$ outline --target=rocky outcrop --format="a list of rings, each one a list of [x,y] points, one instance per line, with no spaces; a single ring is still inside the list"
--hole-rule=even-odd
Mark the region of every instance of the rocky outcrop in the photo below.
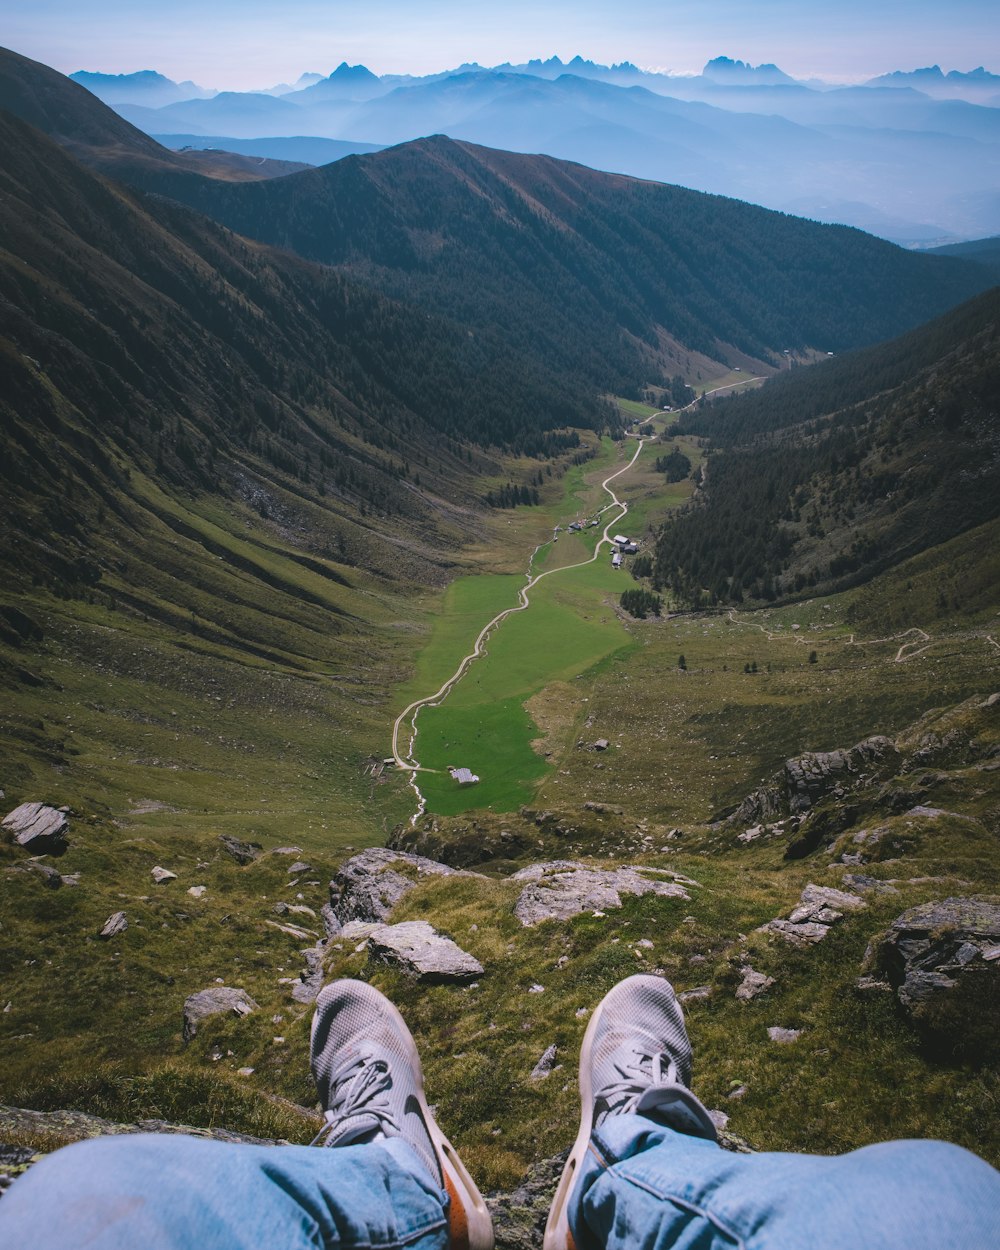
[[[364,941],[372,957],[398,966],[422,980],[433,982],[454,982],[471,981],[484,974],[484,968],[474,957],[463,950],[453,941],[441,934],[425,921],[413,921],[390,925],[353,921],[344,926],[340,936],[347,941]]]
[[[2,828],[12,836],[14,841],[34,855],[48,854],[61,855],[66,849],[66,831],[68,827],[68,818],[64,810],[36,802],[22,804],[9,813],[2,821]]]
[[[161,866],[154,866],[151,870],[151,875],[155,883],[159,885],[177,879],[177,874],[172,871]]]
[[[954,1053],[970,1057],[994,1057],[1000,1054],[1000,904],[976,897],[953,897],[913,907],[898,916],[884,935],[869,947],[865,968],[882,976],[895,991],[900,1005],[915,1024]]]
[[[242,989],[220,986],[212,986],[191,995],[185,1000],[183,1012],[183,1037],[186,1043],[195,1036],[202,1021],[212,1015],[230,1012],[242,1017],[258,1009],[258,1004]]]
[[[262,848],[260,844],[243,841],[231,835],[224,834],[219,836],[219,841],[224,851],[240,865],[249,864],[259,857],[262,852]]]
[[[532,865],[514,874],[510,880],[526,883],[514,907],[514,914],[523,926],[531,926],[550,919],[567,919],[588,911],[600,912],[621,907],[623,894],[640,896],[651,893],[666,897],[691,898],[684,886],[697,886],[697,882],[665,869],[635,866],[606,869],[594,868],[575,861],[559,860]]]
[[[429,876],[456,876],[457,870],[422,856],[383,848],[371,848],[354,856],[343,865],[330,885],[330,905],[339,922],[344,925],[353,920],[374,923],[384,920],[399,901],[423,879]]]
[[[819,886],[810,883],[803,889],[799,903],[787,918],[777,918],[762,925],[759,931],[774,934],[795,945],[804,946],[815,944],[827,936],[831,926],[842,918],[845,912],[852,912],[865,909],[866,903],[856,895],[830,887]]]
[[[810,752],[788,759],[781,770],[766,783],[747,797],[727,819],[727,824],[750,826],[788,816],[805,815],[821,800],[827,797],[845,797],[850,791],[871,781],[893,775],[899,766],[900,756],[892,739],[877,734],[848,749],[839,749],[828,752]]]

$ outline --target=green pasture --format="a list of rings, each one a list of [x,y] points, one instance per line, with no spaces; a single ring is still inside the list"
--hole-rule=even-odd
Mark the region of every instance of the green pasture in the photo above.
[[[422,774],[420,784],[432,813],[451,814],[477,807],[506,812],[527,801],[549,767],[531,746],[539,731],[522,705],[529,697],[551,682],[572,680],[608,656],[628,646],[629,638],[606,598],[625,583],[623,575],[611,569],[609,560],[554,574],[533,588],[531,607],[506,619],[487,643],[487,653],[474,663],[441,706],[422,709],[418,719],[417,757],[424,766],[441,772]],[[482,779],[477,786],[460,788],[447,772],[448,767],[468,767]]]

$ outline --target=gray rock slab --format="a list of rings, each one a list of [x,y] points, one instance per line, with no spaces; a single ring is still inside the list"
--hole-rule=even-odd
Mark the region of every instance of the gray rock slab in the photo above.
[[[98,935],[101,938],[107,940],[118,936],[126,931],[128,927],[128,923],[125,911],[118,911],[108,917]]]
[[[423,856],[382,848],[371,848],[354,856],[341,867],[330,886],[330,904],[338,920],[344,925],[353,920],[380,922],[386,919],[395,905],[422,880],[430,876],[479,875],[464,873]]]
[[[36,854],[61,854],[66,848],[65,832],[68,826],[67,815],[59,809],[38,802],[22,804],[10,812],[2,821],[2,827],[10,833],[18,844]]]
[[[162,884],[177,879],[177,874],[160,866],[154,866],[151,870],[151,874],[156,884]]]
[[[669,870],[636,866],[628,866],[611,869],[594,868],[574,861],[559,860],[532,865],[514,874],[510,880],[526,883],[514,907],[514,915],[526,928],[550,919],[567,919],[588,911],[604,911],[621,907],[623,894],[640,896],[651,893],[664,897],[691,898],[684,886],[698,884]]]
[[[793,944],[803,946],[812,945],[817,943],[827,936],[829,929],[828,925],[810,921],[804,921],[800,923],[794,923],[787,919],[777,918],[761,927],[761,931],[772,933]]]
[[[183,1036],[185,1041],[189,1041],[195,1036],[202,1021],[212,1015],[231,1012],[239,1016],[244,1016],[258,1009],[258,1004],[242,989],[223,986],[212,986],[191,995],[185,1000],[183,1011]]]
[[[769,1037],[773,1042],[781,1044],[789,1044],[797,1040],[801,1036],[802,1030],[795,1029],[778,1026],[773,1026],[768,1028],[767,1032]]]
[[[746,966],[741,970],[743,974],[742,980],[735,992],[735,996],[738,1001],[747,1002],[767,991],[775,982],[773,978],[755,970],[750,966]]]
[[[530,1079],[534,1081],[540,1080],[550,1075],[556,1066],[557,1050],[556,1044],[551,1044],[543,1053],[530,1074]]]
[[[439,933],[427,921],[410,921],[392,925],[378,925],[370,933],[367,940],[371,956],[397,965],[421,979],[429,981],[469,981],[483,975],[485,969],[474,957],[460,948],[455,942]]]

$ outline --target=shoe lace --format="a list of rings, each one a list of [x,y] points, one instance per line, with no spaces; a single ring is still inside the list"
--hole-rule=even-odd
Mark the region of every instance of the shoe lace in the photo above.
[[[310,1144],[335,1145],[349,1122],[358,1121],[349,1135],[348,1141],[364,1134],[399,1135],[399,1126],[388,1101],[384,1096],[393,1083],[387,1062],[366,1054],[345,1061],[330,1075],[328,1105],[324,1113],[326,1123]]]
[[[614,1067],[622,1079],[605,1084],[595,1095],[595,1126],[600,1126],[609,1116],[632,1113],[644,1093],[654,1086],[682,1084],[676,1063],[668,1051],[663,1050],[650,1054],[635,1048],[631,1053],[637,1057],[637,1062],[627,1063],[614,1062]]]

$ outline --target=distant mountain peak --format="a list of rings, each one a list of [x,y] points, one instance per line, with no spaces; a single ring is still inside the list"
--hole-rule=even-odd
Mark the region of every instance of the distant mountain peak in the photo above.
[[[361,64],[351,66],[344,60],[329,76],[328,80],[342,82],[363,83],[378,82],[378,77]]]
[[[735,60],[726,56],[720,56],[708,61],[702,72],[703,77],[720,82],[745,84],[774,85],[784,83],[792,83],[796,81],[771,62],[755,66],[741,60]]]

